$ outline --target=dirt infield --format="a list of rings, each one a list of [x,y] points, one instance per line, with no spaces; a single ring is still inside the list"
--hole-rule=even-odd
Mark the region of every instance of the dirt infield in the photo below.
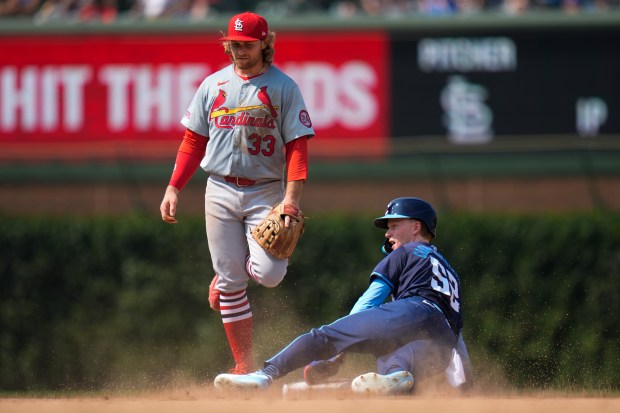
[[[308,398],[284,399],[276,390],[258,394],[217,395],[208,390],[201,392],[193,391],[128,398],[108,398],[0,399],[0,410],[4,413],[139,413],[213,413],[217,412],[238,413],[364,413],[390,412],[471,413],[582,413],[586,412],[609,413],[620,411],[620,398],[565,397],[542,395],[486,397],[479,396],[465,397],[446,397],[434,396],[381,398],[351,397],[343,394]]]

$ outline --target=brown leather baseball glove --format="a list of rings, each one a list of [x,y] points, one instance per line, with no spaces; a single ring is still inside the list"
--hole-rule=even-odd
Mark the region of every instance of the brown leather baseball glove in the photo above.
[[[265,251],[279,259],[289,258],[292,254],[304,230],[304,222],[305,218],[299,209],[291,205],[285,205],[281,203],[274,207],[261,223],[252,230],[252,236]],[[290,216],[290,224],[288,228],[285,227],[285,216]]]

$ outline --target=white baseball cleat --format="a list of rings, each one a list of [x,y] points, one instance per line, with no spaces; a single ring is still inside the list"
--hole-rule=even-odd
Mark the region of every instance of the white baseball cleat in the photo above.
[[[266,389],[271,384],[272,380],[270,376],[260,373],[251,373],[240,375],[232,374],[220,374],[215,378],[214,383],[215,388],[220,390],[227,389],[249,390],[258,389]]]
[[[351,384],[352,391],[356,393],[389,395],[393,395],[407,393],[411,392],[414,386],[414,379],[410,372],[404,371],[400,371],[386,375],[382,375],[375,373],[367,373],[359,376],[354,379]]]

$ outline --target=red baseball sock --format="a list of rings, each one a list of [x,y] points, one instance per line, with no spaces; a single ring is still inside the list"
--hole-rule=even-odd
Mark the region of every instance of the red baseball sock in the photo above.
[[[220,309],[224,327],[233,356],[236,363],[236,367],[230,371],[236,374],[245,374],[254,371],[253,352],[253,320],[250,305],[245,290],[232,293],[220,292]]]

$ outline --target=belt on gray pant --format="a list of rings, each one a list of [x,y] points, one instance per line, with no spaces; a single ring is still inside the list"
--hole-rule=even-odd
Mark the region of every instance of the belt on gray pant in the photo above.
[[[227,176],[223,176],[224,180],[227,182],[234,184],[239,187],[246,187],[256,185],[257,181],[245,178],[239,177]]]

